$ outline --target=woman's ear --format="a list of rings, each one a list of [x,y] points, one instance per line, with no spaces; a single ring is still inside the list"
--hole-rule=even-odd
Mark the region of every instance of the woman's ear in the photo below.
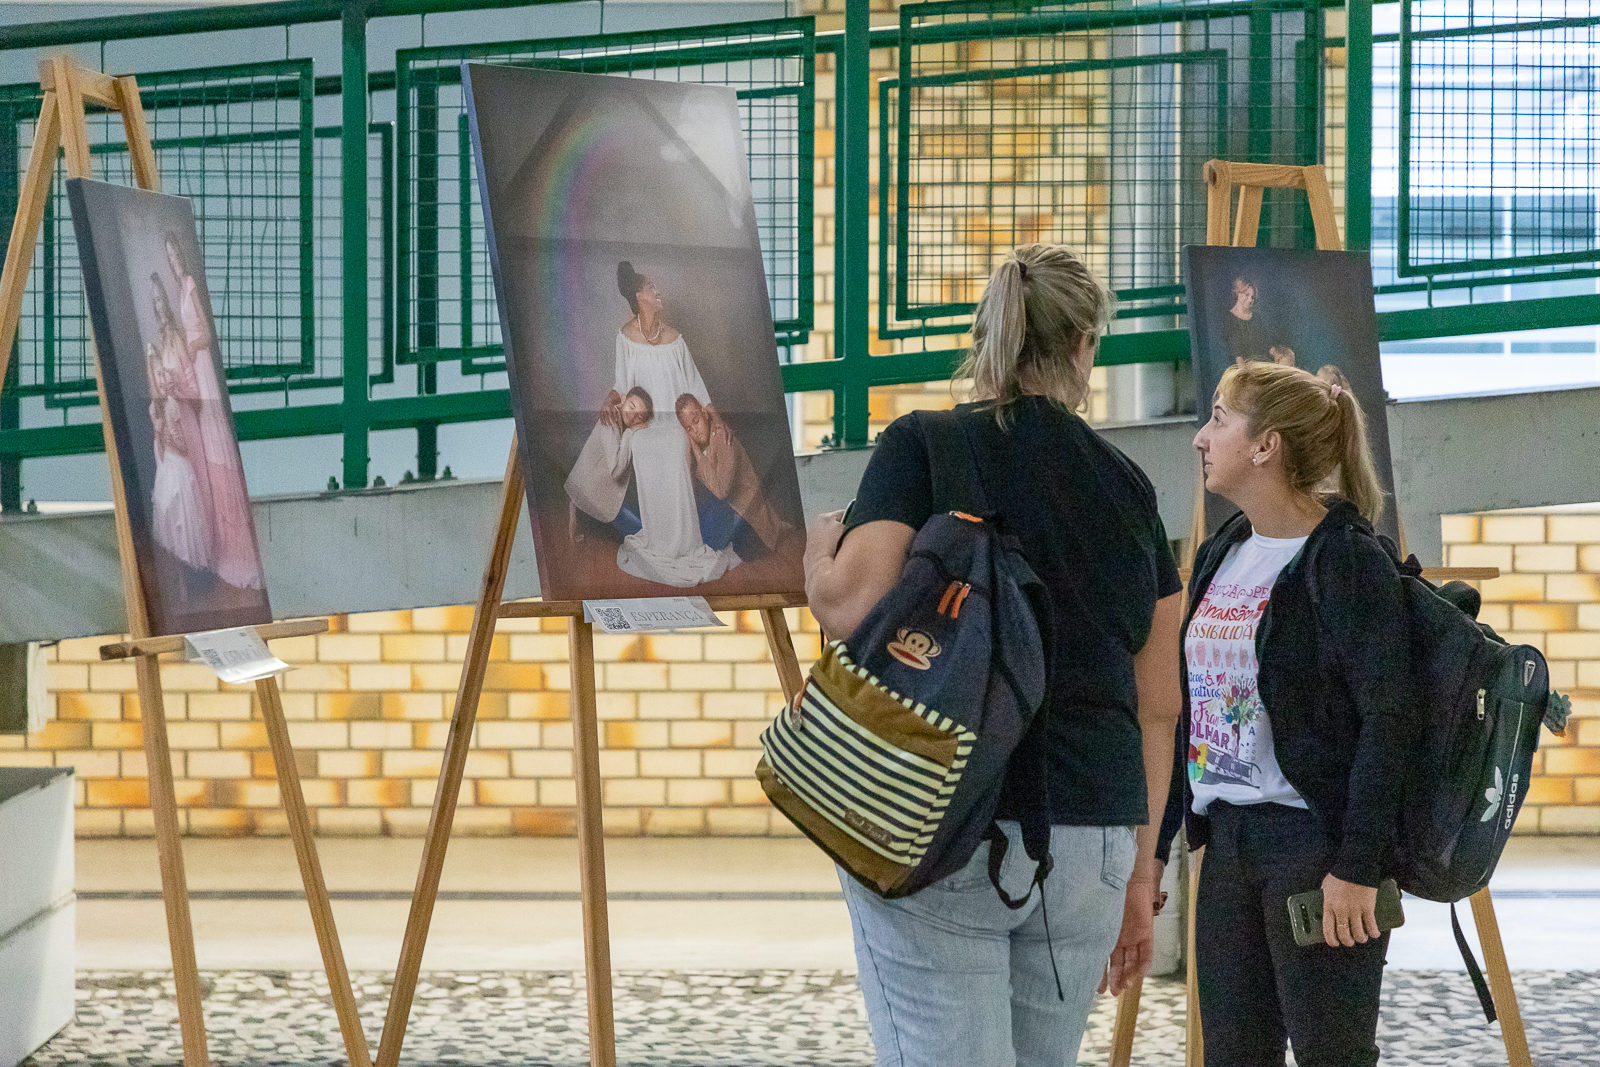
[[[1275,457],[1281,456],[1281,436],[1277,431],[1273,430],[1265,433],[1259,438],[1252,449],[1252,463],[1257,466],[1263,466],[1269,462]]]

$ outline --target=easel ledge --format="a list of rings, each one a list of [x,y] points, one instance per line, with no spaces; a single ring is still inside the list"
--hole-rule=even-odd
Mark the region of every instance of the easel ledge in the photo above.
[[[723,596],[709,596],[705,598],[711,609],[719,611],[737,611],[779,609],[805,606],[806,600],[802,594],[735,594]],[[583,617],[585,600],[559,600],[555,601],[530,601],[505,603],[500,606],[499,618]]]
[[[167,635],[140,639],[100,646],[101,660],[114,660],[184,651],[187,635]],[[319,618],[266,624],[254,627],[263,641],[327,633],[330,627],[327,618]]]

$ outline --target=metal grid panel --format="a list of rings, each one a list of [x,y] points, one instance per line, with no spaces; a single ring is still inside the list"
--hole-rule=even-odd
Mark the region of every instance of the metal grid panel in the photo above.
[[[1325,146],[1323,5],[1319,3],[1184,3],[1144,6],[946,0],[901,7],[899,77],[880,83],[881,148],[885,175],[880,254],[880,336],[897,337],[962,332],[986,277],[1012,247],[1040,240],[1070,244],[1120,293],[1123,316],[1171,315],[1181,310],[1181,246],[1205,241],[1205,198],[1201,169],[1207,158],[1295,164],[1319,161]],[[1310,244],[1309,214],[1299,197],[1270,192],[1262,215],[1261,244]]]
[[[308,59],[140,75],[141,95],[165,192],[192,198],[228,379],[283,379],[313,371],[312,226],[312,67]],[[51,407],[96,403],[86,310],[62,167],[57,167],[35,256],[19,332],[19,393],[44,396]],[[0,92],[1,136],[9,135],[19,177],[25,171],[40,101],[38,86],[12,86]],[[97,179],[131,184],[132,178],[120,116],[98,110],[87,117]]]
[[[1600,258],[1594,186],[1600,147],[1596,62],[1600,38],[1600,3],[1588,0],[1403,0],[1401,13],[1399,137],[1401,176],[1398,203],[1398,275],[1425,276],[1591,262]]]
[[[319,387],[340,384],[342,377],[343,316],[342,171],[340,126],[324,126],[315,129],[313,248],[316,364],[312,376],[289,383],[289,387]],[[365,265],[368,276],[369,358],[372,384],[394,381],[395,148],[393,122],[374,122],[368,126],[368,254]],[[260,388],[283,388],[267,383]]]
[[[503,368],[498,319],[460,81],[460,62],[468,60],[731,86],[737,89],[773,313],[780,346],[802,343],[812,324],[812,180],[815,46],[811,19],[787,19],[668,31],[406,50],[397,54],[399,211],[397,360],[423,363],[460,360],[465,373],[486,373]]]

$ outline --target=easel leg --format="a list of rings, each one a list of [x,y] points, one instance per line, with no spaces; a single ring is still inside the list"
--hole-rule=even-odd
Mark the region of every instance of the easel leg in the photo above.
[[[1196,951],[1196,921],[1200,866],[1203,860],[1204,846],[1189,854],[1189,870],[1187,912],[1188,928],[1187,937],[1186,1044],[1185,1067],[1204,1067],[1204,1046],[1198,997]]]
[[[501,508],[475,610],[431,816],[376,1061],[380,1067],[397,1067],[441,878],[466,760],[470,745],[523,498],[523,490],[517,442],[513,438],[502,494]]]
[[[778,673],[786,701],[792,702],[803,686],[803,680],[800,673],[796,654],[783,608],[763,608],[761,613],[770,654]]]
[[[1129,1067],[1142,991],[1142,977],[1135,976],[1117,1000],[1117,1010],[1108,1067]]]
[[[209,1060],[201,994],[178,821],[174,784],[157,656],[141,656],[136,659],[136,672],[140,703],[143,740],[146,756],[150,807],[154,823],[173,969],[185,1067],[206,1067]]]
[[[370,1067],[369,1051],[341,946],[297,770],[276,678],[258,679],[256,687],[273,756],[282,801],[300,869],[305,892],[348,1057],[349,1067]]]
[[[598,735],[595,672],[592,625],[576,615],[569,620],[573,757],[577,794],[577,820],[583,912],[590,1043],[592,1067],[616,1067],[611,964],[603,835],[601,782],[598,764]]]
[[[1484,957],[1484,967],[1499,1021],[1510,1067],[1534,1067],[1532,1061],[1489,889],[1485,888],[1472,895],[1470,899]]]

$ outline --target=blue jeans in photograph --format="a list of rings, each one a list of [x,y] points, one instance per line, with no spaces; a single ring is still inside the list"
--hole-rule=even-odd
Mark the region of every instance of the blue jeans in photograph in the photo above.
[[[1054,869],[1045,882],[1046,908],[1041,909],[1038,891],[1015,912],[1004,906],[988,877],[989,844],[985,841],[963,869],[909,897],[889,901],[874,895],[841,869],[840,878],[852,920],[856,956],[878,1067],[1058,1067],[1075,1064],[1087,1017],[1121,924],[1126,883],[1135,863],[1135,837],[1131,827],[1054,826],[1050,837]],[[1036,866],[1025,854],[1016,822],[1001,822],[1010,842],[1001,870],[1001,883],[1014,899],[1026,892]],[[1065,1000],[1059,999],[1047,944],[1043,911],[1050,912],[1050,934]]]

